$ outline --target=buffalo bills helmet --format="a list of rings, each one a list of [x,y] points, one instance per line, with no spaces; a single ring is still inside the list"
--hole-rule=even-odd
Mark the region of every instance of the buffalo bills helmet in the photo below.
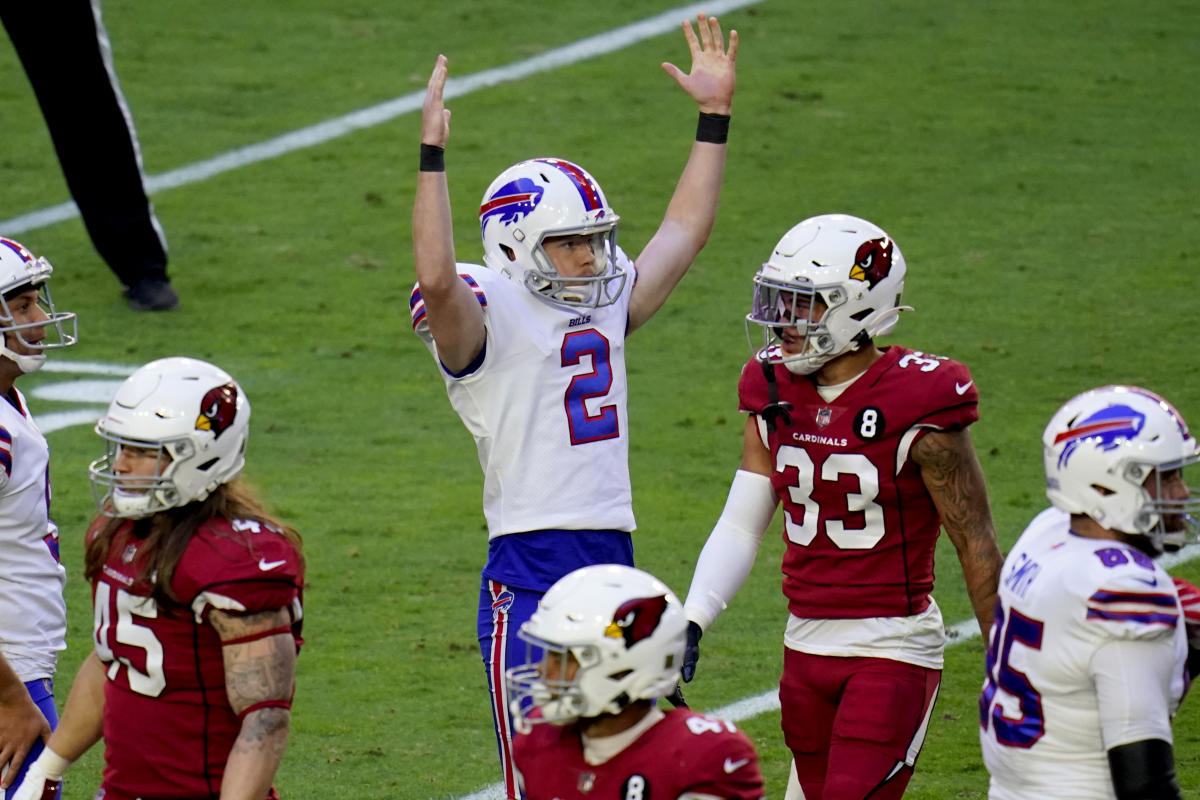
[[[617,301],[628,275],[617,259],[616,230],[619,217],[608,205],[602,190],[590,174],[571,162],[550,157],[523,161],[502,172],[486,190],[479,211],[485,263],[548,302],[574,307],[601,307]],[[544,247],[548,237],[585,236],[592,255],[592,275],[575,277],[561,276]]]
[[[23,373],[34,372],[44,364],[46,350],[70,346],[77,341],[76,315],[71,312],[60,312],[55,309],[48,284],[53,268],[44,257],[37,257],[16,240],[0,237],[0,335],[0,355],[16,363]],[[23,311],[16,308],[17,297],[31,290],[37,290],[36,306]],[[27,354],[19,354],[9,347],[9,333],[26,349],[34,352]]]
[[[517,635],[527,643],[527,663],[506,673],[512,714],[522,725],[543,721],[561,725],[583,718],[618,713],[635,701],[662,697],[672,693],[678,682],[685,644],[687,622],[681,603],[665,584],[647,573],[629,566],[607,564],[581,568],[560,579],[542,598],[535,613],[521,627]]]
[[[118,389],[106,413],[94,428],[106,443],[106,454],[89,465],[89,476],[98,507],[106,515],[136,519],[207,498],[219,485],[233,480],[242,470],[249,429],[250,405],[242,389],[230,375],[212,364],[192,358],[174,357],[155,360],[136,370]],[[119,452],[125,447],[158,451],[158,475],[151,477],[125,475],[118,471]]]
[[[1178,472],[1200,460],[1200,446],[1175,408],[1156,393],[1135,386],[1108,386],[1082,393],[1068,401],[1050,420],[1042,436],[1048,497],[1054,506],[1070,513],[1088,516],[1107,529],[1146,536],[1155,552],[1162,552],[1165,546],[1175,548],[1196,538],[1200,496],[1186,486]]]
[[[861,218],[833,213],[806,219],[789,230],[777,243],[771,255],[754,276],[752,308],[745,321],[752,349],[761,353],[770,363],[784,363],[791,372],[805,375],[813,373],[833,358],[861,347],[875,337],[891,333],[900,311],[908,309],[900,304],[906,270],[904,257],[889,235],[879,227]],[[794,326],[797,333],[796,352],[785,352],[784,332]],[[754,343],[753,326],[761,326],[763,333],[761,346]],[[824,305],[824,313],[816,319],[818,303]]]

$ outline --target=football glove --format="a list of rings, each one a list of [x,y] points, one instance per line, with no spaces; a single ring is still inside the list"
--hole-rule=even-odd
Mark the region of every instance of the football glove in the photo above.
[[[1189,644],[1192,648],[1200,649],[1200,590],[1196,586],[1181,578],[1175,577],[1173,579],[1184,615],[1185,628],[1187,632]]]
[[[700,653],[699,642],[703,634],[702,628],[695,622],[689,620],[687,628],[687,639],[681,671],[682,677],[685,682],[690,682],[693,678]]]
[[[688,705],[683,695],[680,684],[676,684],[674,690],[669,694],[665,696],[665,699],[671,703],[676,708],[688,708]]]
[[[12,800],[53,800],[57,797],[63,774],[71,762],[56,753],[46,746],[36,760],[31,763],[19,787],[12,796]]]

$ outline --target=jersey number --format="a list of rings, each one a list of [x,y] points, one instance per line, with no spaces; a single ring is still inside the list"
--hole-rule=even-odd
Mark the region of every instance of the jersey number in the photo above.
[[[979,702],[981,727],[986,731],[991,723],[994,727],[995,738],[1000,744],[1012,747],[1029,748],[1039,740],[1046,731],[1040,692],[1032,685],[1025,673],[1013,668],[1009,662],[1014,646],[1019,644],[1034,650],[1041,650],[1044,624],[1013,610],[1006,621],[1003,609],[997,603],[993,636],[988,648],[986,659],[987,675]],[[1021,716],[1009,718],[1001,706],[994,702],[997,694],[1001,692],[1016,699]]]
[[[591,369],[577,374],[571,379],[564,396],[564,404],[572,445],[582,444],[616,438],[620,435],[617,404],[601,406],[595,414],[590,414],[585,401],[607,394],[612,384],[609,341],[595,328],[565,334],[561,349],[561,364],[564,368],[579,366],[585,356],[590,357]]]
[[[136,596],[118,588],[114,599],[110,584],[97,581],[94,605],[94,641],[97,654],[102,661],[111,662],[107,673],[109,679],[115,679],[122,666],[126,668],[129,686],[134,692],[153,697],[158,696],[166,686],[163,647],[151,629],[135,622],[134,617],[157,618],[157,606],[152,598]]]
[[[828,456],[821,466],[819,480],[836,483],[841,475],[852,475],[858,477],[859,491],[846,493],[846,510],[863,514],[863,525],[859,528],[847,528],[841,520],[827,519],[825,523],[826,534],[834,544],[843,549],[871,549],[882,539],[885,533],[883,508],[875,500],[879,492],[878,468],[864,455],[855,453],[836,453]],[[791,510],[784,508],[785,529],[790,541],[802,546],[808,546],[813,540],[818,532],[819,506],[812,496],[818,476],[816,468],[808,452],[800,447],[784,445],[778,449],[775,467],[779,473],[790,467],[796,470],[796,480],[787,488],[793,505],[804,510],[798,522]]]

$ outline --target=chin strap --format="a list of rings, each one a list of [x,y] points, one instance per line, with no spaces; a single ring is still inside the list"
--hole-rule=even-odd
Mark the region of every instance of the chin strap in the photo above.
[[[767,384],[769,403],[760,413],[766,423],[768,432],[773,434],[777,427],[776,420],[782,418],[784,425],[791,425],[791,417],[789,412],[793,410],[793,406],[789,402],[779,400],[774,364],[769,362],[764,351],[758,358]]]

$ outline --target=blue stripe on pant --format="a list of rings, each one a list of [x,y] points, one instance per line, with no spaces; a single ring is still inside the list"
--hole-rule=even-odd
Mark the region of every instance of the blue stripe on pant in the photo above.
[[[53,681],[47,678],[26,682],[25,685],[36,705],[48,721],[52,730],[58,726],[58,720],[53,691]],[[15,781],[5,793],[6,800],[11,800],[19,787],[29,766],[38,756],[42,751],[44,744],[43,740],[38,738],[29,752]],[[61,797],[61,786],[55,798]]]

